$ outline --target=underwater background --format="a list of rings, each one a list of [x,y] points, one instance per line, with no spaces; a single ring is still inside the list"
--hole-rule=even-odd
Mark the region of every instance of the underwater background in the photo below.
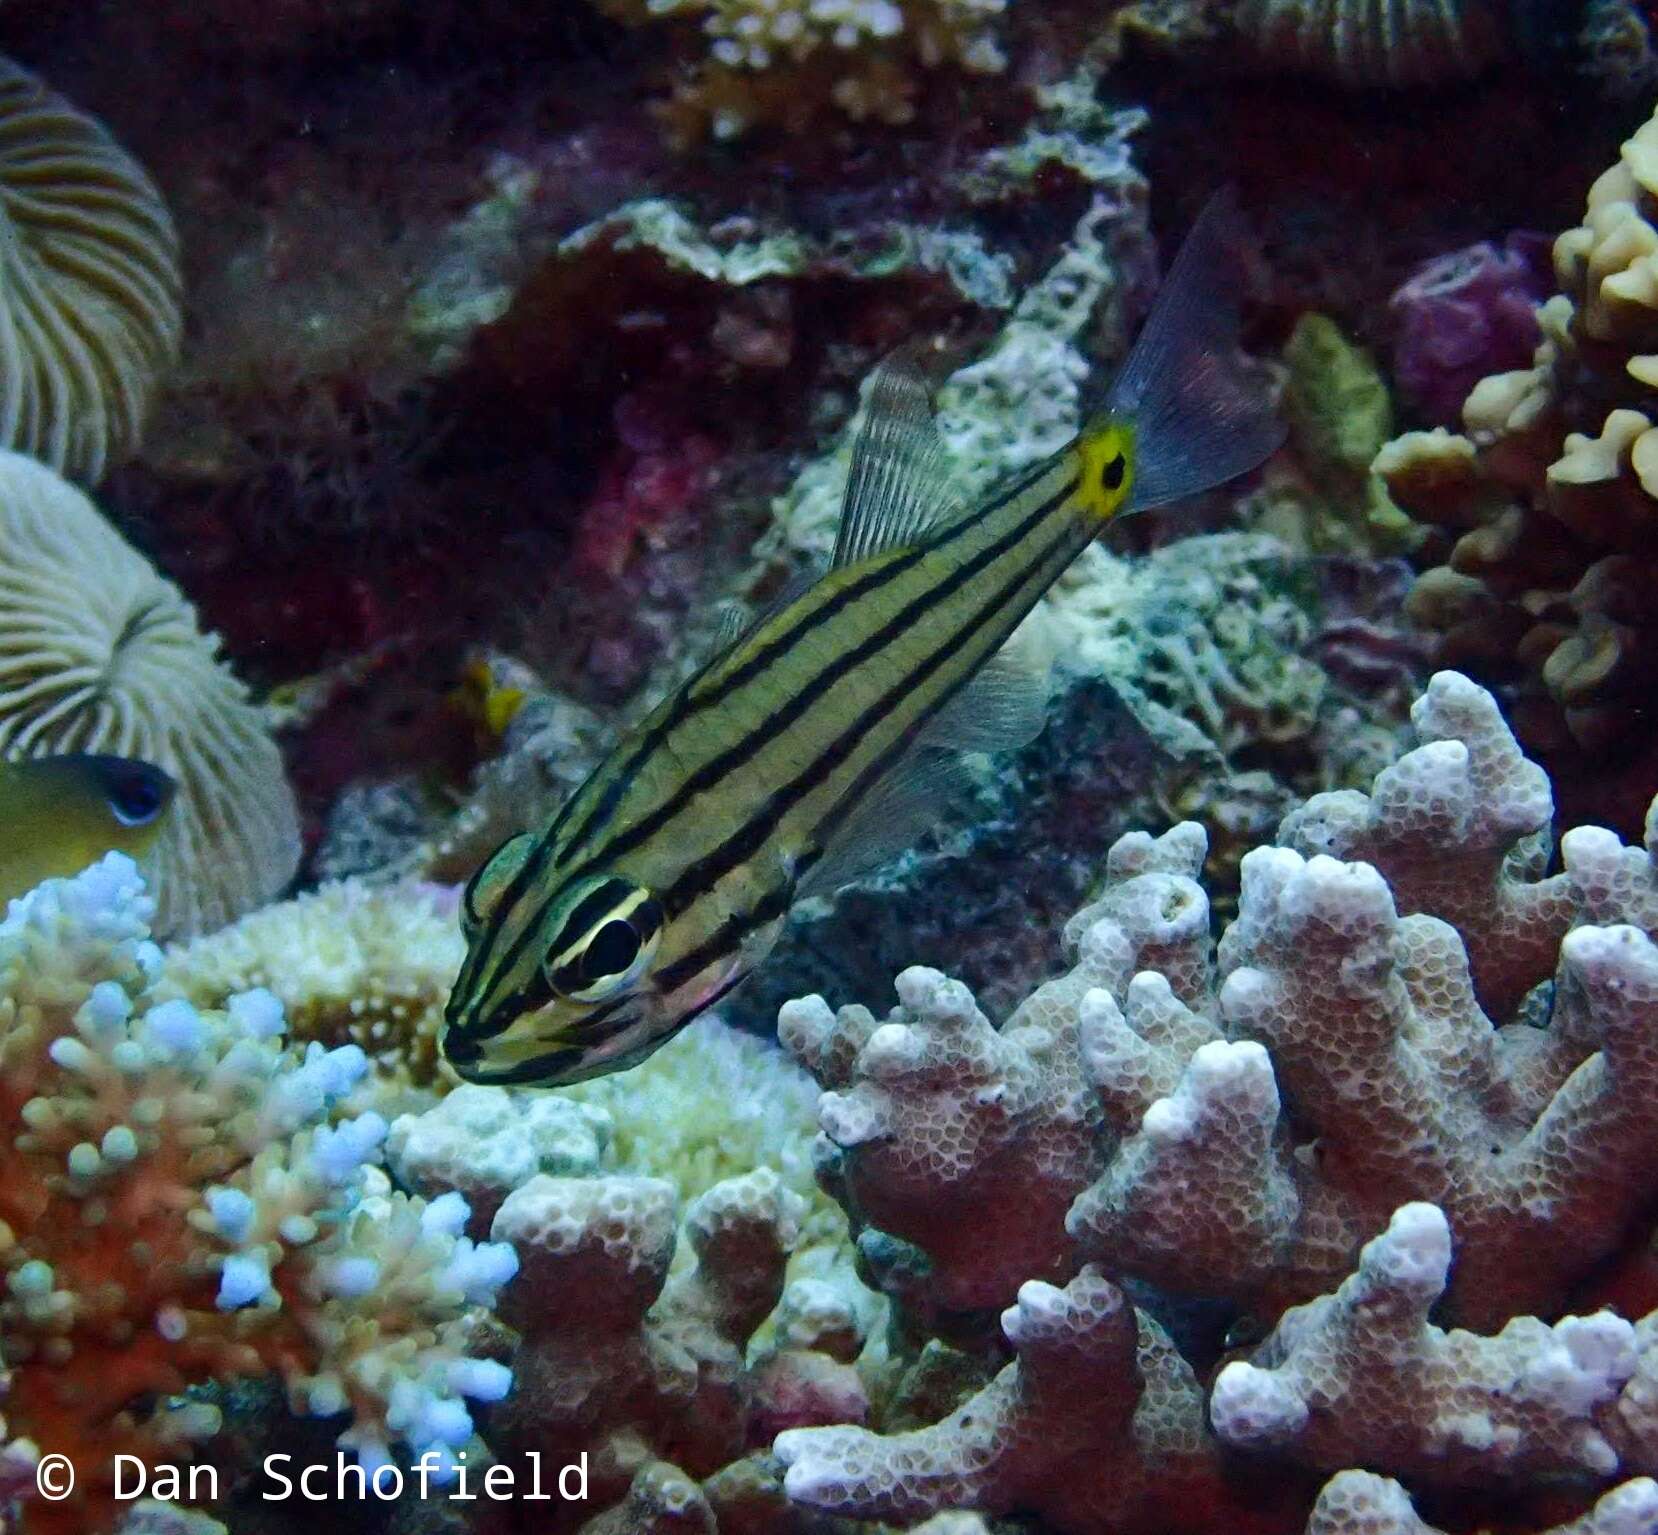
[[[931,1535],[1658,1535],[1658,6],[1623,0],[7,0],[0,4],[0,899],[0,1535],[863,1535],[923,1528]],[[907,357],[930,384],[951,497],[980,506],[1085,437],[1184,234],[1230,186],[1242,338],[1284,443],[1247,476],[1110,526],[1052,584],[1024,631],[1053,662],[1042,732],[1014,751],[965,757],[966,781],[895,858],[795,907],[752,978],[639,1065],[554,1090],[463,1083],[443,1049],[478,873],[507,839],[540,826],[732,633],[828,564],[885,358]]]

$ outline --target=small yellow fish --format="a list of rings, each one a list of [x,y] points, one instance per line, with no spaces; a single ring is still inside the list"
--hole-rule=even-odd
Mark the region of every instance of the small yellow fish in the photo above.
[[[76,754],[0,763],[0,908],[48,878],[73,876],[113,849],[141,861],[154,844],[175,796],[176,784],[166,772],[146,762],[112,756]]]
[[[1072,443],[969,506],[954,503],[925,385],[900,365],[877,374],[853,460],[832,567],[812,587],[743,631],[620,743],[547,825],[509,839],[473,877],[462,902],[468,954],[449,1001],[443,1049],[460,1075],[476,1082],[562,1084],[635,1065],[740,982],[769,952],[796,901],[831,891],[913,843],[961,772],[960,755],[1028,741],[1043,725],[1045,688],[1001,648],[1055,579],[1115,519],[1214,487],[1257,465],[1282,439],[1268,400],[1237,354],[1237,315],[1221,273],[1227,209],[1212,204],[1195,226],[1102,409]]]

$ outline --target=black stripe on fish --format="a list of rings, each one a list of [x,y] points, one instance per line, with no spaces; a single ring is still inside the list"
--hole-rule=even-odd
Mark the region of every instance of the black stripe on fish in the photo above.
[[[831,661],[768,720],[763,733],[747,733],[690,775],[662,805],[605,845],[593,861],[610,862],[637,847],[676,817],[691,798],[715,788],[730,771],[761,751],[794,723],[850,672],[909,630],[933,607],[953,595],[973,578],[1017,546],[1076,489],[1073,479],[1059,492],[1037,506],[1023,521],[942,580],[926,589],[877,631]],[[684,908],[664,892],[657,893],[670,917]],[[907,689],[900,685],[883,696],[883,701],[900,699]],[[1048,552],[1026,569],[1046,563]],[[589,871],[586,867],[572,872],[572,877]]]
[[[965,517],[857,581],[850,583],[792,624],[714,686],[699,694],[695,678],[682,691],[674,709],[645,735],[581,826],[571,834],[561,850],[559,862],[569,861],[586,842],[609,822],[623,799],[638,767],[681,725],[763,675],[771,667],[785,660],[796,645],[855,601],[879,590],[931,553],[938,552],[1016,498],[1050,469],[1052,460],[1045,460],[1011,483],[970,517]],[[705,672],[721,658],[715,657]]]
[[[975,616],[974,624],[958,631],[868,708],[798,776],[769,797],[757,814],[709,855],[685,870],[672,888],[659,896],[666,909],[681,909],[695,902],[729,872],[765,844],[784,815],[817,787],[839,766],[874,725],[891,713],[897,702],[923,683],[957,651],[961,642],[993,619],[1017,594],[1020,588],[1042,577],[1048,564],[1069,548],[1069,533],[1058,536],[1040,558],[1002,589],[995,601]],[[787,911],[793,897],[793,887],[807,866],[803,863],[789,883],[778,887],[747,913],[729,916],[705,943],[656,975],[657,986],[667,993],[744,939],[748,933]],[[975,674],[976,668],[965,672],[959,682],[862,772],[846,795],[845,808],[849,811],[909,749],[930,718]]]
[[[792,725],[852,669],[908,629],[937,602],[946,599],[984,569],[1012,550],[1076,490],[1076,478],[1070,475],[1062,488],[1032,509],[1021,522],[938,583],[919,594],[875,635],[832,660],[771,719],[763,736],[747,733],[688,777],[662,805],[611,840],[565,878],[578,878],[625,854],[673,820],[692,797],[716,787],[729,772]],[[872,591],[980,522],[982,513],[953,525],[943,536],[841,590],[738,669],[751,681],[784,658],[795,639],[828,620],[830,607],[841,613],[854,592]],[[484,993],[521,961],[528,946],[537,940],[557,893],[548,896],[492,969],[491,978],[479,989]],[[623,794],[648,751],[642,746],[618,772],[608,794]],[[1049,460],[990,505],[998,510],[1052,467]],[[485,1020],[468,1028],[466,1033],[485,1039],[507,1025],[491,1025],[502,1007],[495,1007]],[[475,974],[481,976],[503,924],[497,923],[485,937]],[[551,838],[547,837],[525,865],[545,869]],[[658,895],[670,919],[684,909],[665,894]],[[664,720],[648,737],[652,750],[669,728]],[[516,900],[524,883],[522,875],[513,881],[512,896]],[[567,844],[573,848],[587,832],[585,824]],[[512,909],[504,899],[499,911]],[[902,698],[902,687],[889,696]],[[718,690],[709,701],[726,695]]]

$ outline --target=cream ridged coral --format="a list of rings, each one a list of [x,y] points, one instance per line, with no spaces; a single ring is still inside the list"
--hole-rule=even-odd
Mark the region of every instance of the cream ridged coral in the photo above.
[[[1132,0],[1113,21],[1114,27],[1164,52],[1195,52],[1225,68],[1309,76],[1356,89],[1423,86],[1476,78],[1498,63],[1516,58],[1516,28],[1501,0]]]
[[[172,949],[165,984],[199,1006],[219,1006],[232,993],[256,987],[270,990],[282,1002],[290,1033],[296,1040],[359,1045],[384,1072],[425,1087],[444,1074],[436,1047],[443,1009],[465,950],[452,902],[436,886],[373,886],[349,879],[257,911],[216,932]]]
[[[136,444],[158,377],[176,356],[182,326],[178,241],[165,202],[147,174],[112,138],[100,122],[77,109],[13,62],[0,57],[0,265],[6,296],[0,307],[0,443],[25,451],[76,479],[92,482]]]
[[[1658,517],[1658,435],[1650,417],[1650,392],[1658,380],[1658,122],[1655,117],[1624,143],[1619,161],[1590,187],[1583,223],[1559,236],[1553,250],[1560,291],[1537,312],[1544,336],[1531,368],[1490,376],[1476,385],[1463,406],[1464,434],[1411,432],[1384,447],[1374,463],[1397,504],[1421,520],[1443,526],[1456,540],[1448,562],[1423,574],[1410,600],[1412,615],[1443,634],[1442,659],[1517,688],[1522,735],[1541,751],[1571,741],[1592,752],[1619,745],[1641,730],[1644,700],[1658,674],[1658,635],[1646,597],[1654,576],[1651,554]]]
[[[151,859],[161,932],[182,935],[212,929],[270,898],[293,876],[300,853],[297,810],[276,745],[245,689],[218,657],[218,640],[201,632],[192,606],[102,518],[87,498],[49,469],[17,453],[0,454],[0,757],[24,758],[57,752],[104,752],[150,760],[176,777],[181,788]]]
[[[1475,76],[1505,53],[1503,9],[1489,0],[1238,0],[1232,24],[1238,37],[1264,62],[1325,77],[1350,86],[1402,86]]]
[[[54,1504],[38,1500],[29,1477],[4,1477],[5,1517],[24,1509],[28,1530],[93,1535],[114,1527],[113,1455],[131,1453],[150,1465],[173,1463],[220,1430],[219,1407],[176,1397],[187,1386],[269,1374],[281,1379],[294,1412],[348,1418],[340,1442],[374,1464],[397,1442],[450,1454],[471,1436],[464,1398],[495,1400],[507,1390],[508,1371],[471,1353],[476,1312],[514,1270],[511,1250],[465,1239],[466,1204],[456,1194],[429,1202],[392,1191],[374,1164],[387,1127],[376,1114],[337,1119],[332,1112],[368,1067],[357,1047],[289,1049],[279,1002],[266,991],[240,992],[212,1011],[160,995],[161,955],[147,934],[148,901],[131,860],[113,854],[73,880],[48,882],[14,905],[0,928],[0,1115],[10,1154],[0,1198],[0,1340],[8,1367],[4,1402],[10,1467],[43,1453],[68,1455],[79,1476],[74,1497]]]

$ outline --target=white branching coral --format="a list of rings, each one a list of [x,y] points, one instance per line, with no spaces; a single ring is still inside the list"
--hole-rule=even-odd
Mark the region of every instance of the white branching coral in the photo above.
[[[161,993],[162,955],[148,937],[149,903],[132,862],[114,853],[74,880],[48,882],[14,905],[0,928],[0,1121],[10,1154],[0,1194],[0,1337],[9,1371],[4,1411],[13,1446],[68,1456],[78,1470],[75,1498],[45,1508],[26,1481],[6,1479],[5,1498],[31,1507],[31,1528],[103,1531],[114,1525],[112,1474],[117,1452],[171,1464],[220,1427],[218,1408],[176,1397],[186,1386],[266,1373],[282,1379],[295,1412],[350,1418],[340,1440],[372,1465],[400,1443],[447,1458],[472,1434],[466,1399],[498,1400],[511,1380],[505,1367],[472,1354],[473,1309],[488,1303],[517,1266],[510,1248],[462,1236],[468,1208],[455,1193],[430,1202],[393,1191],[375,1165],[387,1126],[376,1114],[340,1118],[335,1109],[369,1064],[357,1046],[289,1048],[279,1001],[266,990],[240,992],[212,1011]]]

